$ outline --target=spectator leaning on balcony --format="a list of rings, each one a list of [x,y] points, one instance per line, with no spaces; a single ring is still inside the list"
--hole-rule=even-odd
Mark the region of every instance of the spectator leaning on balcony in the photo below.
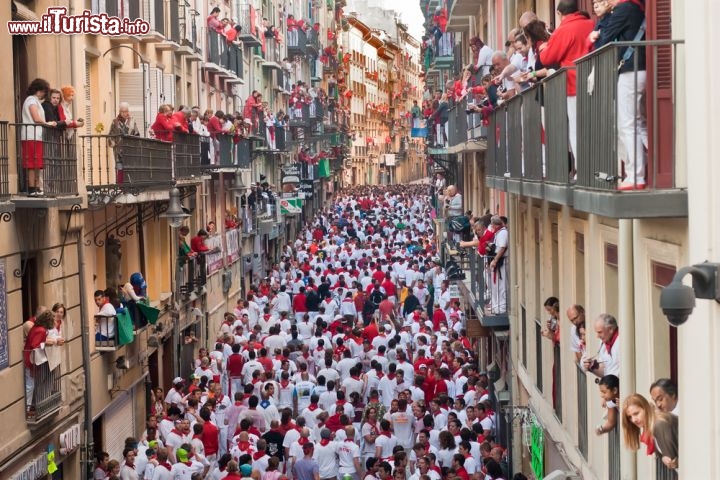
[[[533,20],[526,25],[524,29],[524,34],[528,42],[528,51],[527,55],[528,67],[528,72],[518,79],[522,82],[536,81],[547,76],[551,73],[549,69],[554,69],[558,65],[544,66],[539,57],[538,52],[543,49],[550,37],[545,23],[539,20]]]
[[[111,303],[110,299],[116,295],[110,287],[104,291],[99,291],[95,292],[96,304],[98,304],[98,297],[101,295],[102,300],[99,306],[99,311],[96,315],[96,333],[95,337],[96,341],[104,341],[113,340],[115,337],[115,317],[117,313],[115,306]]]
[[[34,374],[37,367],[44,364],[48,361],[45,349],[46,345],[54,345],[54,340],[48,338],[48,332],[53,328],[54,316],[51,311],[45,311],[37,317],[34,325],[30,330],[26,339],[24,347],[25,379],[26,409],[26,418],[32,418],[35,416],[34,399],[34,386],[35,378]]]
[[[557,4],[557,13],[560,19],[560,24],[550,37],[549,41],[539,47],[538,54],[543,65],[551,65],[558,64],[562,67],[574,67],[576,60],[589,52],[589,47],[586,40],[594,27],[593,21],[584,14],[579,12],[578,0],[560,0]],[[572,68],[567,71],[567,95],[568,129],[569,140],[572,153],[575,158],[573,171],[577,171],[577,115],[576,92],[576,70]]]
[[[655,409],[642,395],[635,393],[625,399],[622,408],[622,422],[625,445],[631,450],[639,450],[643,443],[647,456],[654,455],[662,461],[664,465],[670,469],[677,469],[679,465],[678,456],[679,451],[678,440],[678,417]]]
[[[190,117],[190,110],[188,106],[180,105],[177,110],[172,116],[173,121],[176,123],[175,130],[184,133],[189,133],[190,131],[189,123],[188,121]]]
[[[617,85],[617,127],[619,140],[625,148],[626,153],[625,166],[625,178],[618,188],[620,190],[644,189],[646,184],[645,175],[645,149],[648,144],[647,129],[641,107],[646,85],[646,53],[644,47],[626,47],[617,49],[619,69]],[[589,37],[596,49],[614,41],[629,42],[645,40],[645,9],[643,0],[609,0],[614,7],[605,26]]]
[[[619,376],[620,370],[620,344],[618,340],[619,331],[617,321],[612,315],[605,313],[599,316],[595,321],[594,328],[600,343],[598,352],[595,358],[590,357],[583,359],[583,364],[584,368],[598,377],[611,374]]]
[[[60,119],[65,122],[66,126],[65,134],[67,139],[69,140],[73,138],[76,128],[81,128],[84,124],[84,120],[81,118],[73,121],[72,103],[75,93],[74,87],[70,86],[64,86],[60,89],[62,94],[62,100],[58,106],[58,112]]]
[[[498,86],[498,95],[503,101],[512,98],[516,93],[518,88],[514,79],[514,76],[517,72],[517,68],[511,64],[505,52],[501,51],[496,51],[492,57],[492,64],[495,77],[492,82]]]
[[[109,135],[113,136],[126,135],[139,136],[140,134],[135,120],[131,118],[129,108],[130,110],[130,105],[126,102],[120,102],[117,117],[113,120],[109,133]]]
[[[474,37],[470,39],[469,44],[471,49],[474,62],[466,68],[474,74],[480,72],[481,77],[490,73],[492,66],[493,49],[485,44],[479,37]]]
[[[179,123],[173,116],[173,107],[167,104],[163,104],[159,108],[155,121],[151,127],[151,129],[156,139],[169,142],[172,142],[173,138],[173,131],[182,129]]]
[[[651,398],[658,410],[679,417],[678,393],[676,384],[670,378],[662,378],[657,380],[651,385],[650,390]]]
[[[26,170],[27,193],[31,196],[43,195],[43,191],[39,188],[40,178],[40,172],[44,167],[43,136],[43,127],[57,127],[57,121],[46,121],[45,115],[42,105],[42,101],[46,96],[49,90],[49,84],[46,80],[37,78],[31,82],[27,91],[27,96],[23,104],[21,117],[23,125],[21,132],[22,167]]]
[[[580,362],[585,350],[579,331],[580,327],[584,329],[585,321],[585,311],[583,306],[576,304],[568,308],[566,312],[566,315],[571,323],[570,342],[570,349],[574,354],[576,363]]]
[[[214,7],[211,11],[210,15],[207,18],[207,24],[208,30],[212,30],[219,34],[222,34],[224,28],[222,23],[219,18],[220,13],[221,11],[219,7]]]

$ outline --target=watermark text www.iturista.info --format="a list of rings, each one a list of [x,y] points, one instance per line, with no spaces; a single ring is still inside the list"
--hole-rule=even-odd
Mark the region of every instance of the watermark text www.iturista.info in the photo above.
[[[8,31],[11,35],[76,34],[89,34],[110,36],[125,35],[144,35],[150,31],[150,25],[146,20],[111,17],[105,13],[95,14],[88,10],[84,10],[80,15],[68,15],[66,7],[50,7],[39,21],[7,21]]]

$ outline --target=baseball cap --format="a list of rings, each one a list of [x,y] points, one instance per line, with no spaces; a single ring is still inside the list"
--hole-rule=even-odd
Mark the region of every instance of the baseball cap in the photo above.
[[[332,436],[332,431],[326,428],[323,428],[321,431],[321,438],[324,439],[330,439]]]
[[[252,473],[252,466],[249,464],[244,464],[240,466],[240,471],[242,476],[249,477]]]
[[[176,377],[173,381],[173,385],[184,382],[184,379],[181,377]]]
[[[385,327],[384,326],[386,332],[390,332],[392,329],[392,327],[388,324],[386,324]]]

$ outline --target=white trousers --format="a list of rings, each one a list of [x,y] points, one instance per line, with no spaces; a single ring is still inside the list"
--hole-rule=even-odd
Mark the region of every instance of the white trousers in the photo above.
[[[569,97],[568,95],[567,100],[568,126],[568,134],[570,146],[574,158],[573,169],[577,172],[577,99],[575,96]]]
[[[494,272],[489,272],[491,283],[491,309],[492,313],[497,314],[506,313],[507,309],[507,259],[505,259],[502,265]]]
[[[618,145],[618,151],[622,151],[622,146],[626,152],[625,164],[626,182],[636,184],[645,184],[645,173],[646,161],[644,149],[648,144],[648,137],[647,128],[640,104],[641,96],[645,89],[646,83],[646,71],[635,72],[631,71],[619,74],[617,88],[617,120],[618,140],[623,145]]]

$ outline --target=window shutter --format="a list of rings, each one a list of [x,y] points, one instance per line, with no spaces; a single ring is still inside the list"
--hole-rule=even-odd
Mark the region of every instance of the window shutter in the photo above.
[[[646,87],[648,134],[648,171],[649,183],[661,188],[667,188],[672,186],[674,169],[674,140],[673,76],[674,60],[673,62],[674,46],[668,46],[646,47],[646,60],[647,82]],[[646,35],[646,40],[670,40],[672,36],[671,11],[672,0],[656,0],[649,3],[646,9],[647,24]],[[652,98],[657,98],[657,103],[653,104]],[[653,171],[656,163],[657,170]],[[657,125],[653,124],[657,118]]]
[[[147,118],[143,119],[144,109],[144,104],[146,100],[144,95],[143,76],[142,70],[131,70],[127,71],[118,71],[119,97],[119,102],[127,102],[129,105],[129,109],[131,116],[136,122],[139,130],[146,135],[145,129]],[[148,117],[152,114],[148,109],[147,115]]]
[[[162,78],[163,84],[164,103],[167,103],[176,106],[175,97],[175,74],[163,74]]]

